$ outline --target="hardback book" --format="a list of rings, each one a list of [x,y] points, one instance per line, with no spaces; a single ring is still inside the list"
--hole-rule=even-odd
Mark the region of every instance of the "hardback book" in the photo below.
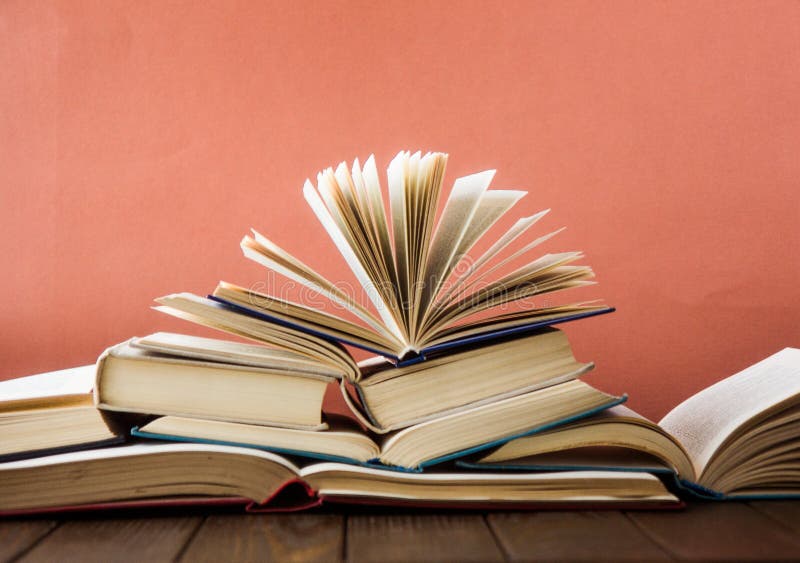
[[[759,498],[800,496],[800,349],[787,348],[699,392],[676,407],[657,424],[650,421],[623,406],[617,406],[594,416],[542,433],[509,441],[498,448],[471,461],[458,461],[461,468],[471,467],[489,471],[502,469],[523,471],[565,469],[642,470],[673,473],[681,486],[697,495],[713,498]]]
[[[98,361],[97,398],[102,409],[203,418],[306,429],[323,429],[327,426],[321,411],[327,385],[337,381],[352,412],[366,428],[381,434],[418,424],[484,404],[576,379],[590,370],[594,365],[576,362],[564,332],[547,327],[538,332],[434,357],[428,361],[398,368],[379,356],[357,364],[342,347],[303,334],[304,347],[283,349],[168,333],[156,333],[109,349]],[[188,311],[194,306],[217,308],[215,303],[199,297],[174,296],[169,302]]]
[[[326,503],[350,503],[463,508],[524,507],[564,508],[573,506],[650,508],[680,506],[678,499],[655,477],[647,473],[591,472],[563,472],[526,474],[449,472],[422,474],[403,473],[330,462],[299,467],[283,457],[256,449],[204,444],[136,444],[63,454],[0,464],[0,514],[7,516],[45,512],[120,507],[240,503],[251,511],[298,510]]]
[[[592,284],[593,272],[588,266],[576,264],[584,257],[579,251],[548,253],[534,258],[532,253],[561,230],[530,239],[528,232],[548,211],[519,219],[493,240],[486,240],[487,233],[527,193],[519,190],[488,190],[495,171],[485,171],[456,179],[443,205],[442,189],[447,156],[442,153],[400,153],[392,160],[387,171],[388,198],[384,195],[373,156],[362,167],[357,159],[350,170],[345,164],[318,173],[316,187],[308,180],[302,190],[306,200],[352,272],[364,296],[363,300],[325,277],[255,230],[240,242],[245,256],[330,302],[332,312],[225,282],[219,284],[211,298],[226,308],[254,320],[297,330],[288,334],[276,327],[264,335],[271,344],[304,345],[295,331],[304,332],[319,339],[349,344],[400,361],[411,362],[435,353],[532,330],[548,325],[611,311],[610,307],[598,302],[549,305],[532,301],[543,295]],[[167,304],[160,310],[237,333],[248,322],[236,316],[220,326],[208,309],[199,308],[189,315]]]
[[[95,370],[93,365],[74,368],[8,380],[0,382],[0,461],[5,461],[79,448],[97,447],[123,441],[123,437],[92,404],[92,391]]]
[[[384,436],[377,440],[356,428],[333,427],[332,431],[316,432],[217,421],[205,419],[168,416],[157,419],[133,431],[133,435],[157,439],[230,444],[261,448],[287,454],[338,460],[416,471],[494,446],[516,437],[541,431],[603,410],[623,402],[626,397],[616,397],[602,392],[579,380],[570,381],[460,411],[424,422]]]
[[[98,359],[96,372],[95,401],[100,410],[151,415],[175,415],[317,430],[328,428],[322,417],[322,402],[328,385],[336,379],[330,369],[304,360],[303,356],[265,347],[196,337],[161,333],[140,339],[135,338],[106,350]],[[154,351],[153,346],[162,350],[170,348],[191,350],[181,356]],[[236,358],[231,361],[221,361],[223,357]]]

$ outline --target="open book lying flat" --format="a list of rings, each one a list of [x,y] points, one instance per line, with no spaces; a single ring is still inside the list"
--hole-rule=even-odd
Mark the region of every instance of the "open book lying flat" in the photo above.
[[[355,416],[369,429],[380,434],[416,425],[470,408],[576,379],[594,366],[576,361],[564,332],[551,328],[510,340],[497,341],[400,368],[379,357],[357,364],[341,347],[324,341],[315,343],[305,336],[306,347],[289,350],[160,332],[110,348],[99,358],[96,391],[98,405],[105,410],[194,417],[304,429],[326,429],[321,403],[330,384],[338,383]],[[216,305],[204,298],[180,300],[181,304],[206,303],[213,309]]]
[[[760,362],[699,392],[676,407],[656,425],[621,405],[592,417],[536,435],[513,440],[472,462],[458,462],[459,466],[493,470],[604,469],[666,471],[674,472],[683,486],[698,495],[716,498],[758,498],[800,496],[800,350],[787,348]]]
[[[594,302],[551,307],[531,307],[530,299],[541,295],[590,284],[593,273],[589,267],[575,264],[584,256],[578,251],[551,253],[531,259],[531,252],[557,234],[561,229],[524,242],[526,234],[548,211],[521,218],[481,252],[471,253],[493,225],[505,215],[526,192],[515,190],[487,190],[495,171],[486,171],[456,179],[444,205],[440,204],[447,155],[440,153],[399,153],[388,166],[388,202],[383,194],[373,156],[362,167],[356,159],[350,171],[345,164],[318,173],[316,187],[306,180],[303,193],[312,210],[354,274],[366,298],[366,304],[256,231],[242,240],[241,249],[248,258],[328,299],[336,308],[344,309],[353,320],[308,306],[222,282],[211,297],[228,308],[250,318],[296,329],[322,339],[347,343],[393,359],[411,361],[442,350],[531,330],[546,325],[611,311],[609,307]],[[207,311],[199,310],[189,316],[160,299],[162,311],[208,324]],[[236,323],[221,329],[236,332],[241,328]]]
[[[197,444],[141,444],[65,454],[0,464],[0,514],[7,515],[97,507],[110,508],[117,504],[134,506],[138,503],[169,504],[213,503],[228,500],[242,500],[253,510],[297,510],[332,502],[487,508],[492,507],[537,507],[596,506],[645,508],[679,506],[679,500],[668,492],[658,479],[646,473],[621,474],[617,472],[562,472],[511,475],[460,473],[408,474],[335,463],[321,463],[300,468],[281,456],[253,449]]]

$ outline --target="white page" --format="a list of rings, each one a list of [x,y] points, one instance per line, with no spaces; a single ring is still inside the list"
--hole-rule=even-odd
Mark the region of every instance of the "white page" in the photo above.
[[[319,194],[310,182],[306,181],[303,191],[305,197],[318,219],[323,226],[351,269],[358,281],[377,310],[386,328],[395,338],[402,341],[403,333],[365,269],[333,219]]]
[[[24,377],[4,381],[0,382],[0,402],[26,400],[40,398],[70,395],[89,395],[93,389],[95,374],[95,364],[87,365]]]
[[[482,255],[466,268],[449,288],[444,292],[440,301],[446,301],[448,296],[458,289],[468,277],[505,248],[525,232],[550,210],[549,209],[529,217],[521,218],[504,234]]]
[[[4,463],[0,465],[0,476],[4,470],[26,469],[72,463],[106,459],[174,453],[204,452],[248,456],[266,460],[277,464],[296,474],[300,472],[299,468],[284,458],[276,454],[254,448],[249,448],[234,446],[210,444],[145,442],[108,448],[104,448],[71,452]]]
[[[695,466],[696,474],[700,476],[711,457],[728,437],[738,428],[765,410],[800,393],[800,349],[787,348],[699,392],[676,407],[658,423],[662,428],[679,440],[689,454]]]

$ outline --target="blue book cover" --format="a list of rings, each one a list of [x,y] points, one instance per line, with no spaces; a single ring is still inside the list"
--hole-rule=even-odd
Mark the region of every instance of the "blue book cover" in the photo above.
[[[316,452],[267,446],[241,442],[205,439],[148,432],[136,427],[131,428],[131,435],[136,437],[155,440],[224,445],[255,448],[275,453],[321,461],[332,461],[367,467],[386,469],[404,472],[422,472],[426,469],[469,455],[499,446],[514,439],[546,431],[560,425],[591,416],[626,401],[628,396],[613,397],[608,403],[557,421],[537,426],[528,430],[455,452],[423,462],[417,467],[406,467],[384,464],[378,458],[365,462],[342,456],[337,456]]]
[[[208,298],[240,314],[310,334],[317,337],[331,342],[349,345],[388,358],[399,367],[410,365],[423,361],[429,357],[467,347],[490,343],[501,339],[522,336],[543,328],[558,324],[605,314],[613,312],[616,308],[610,307],[573,314],[553,319],[533,321],[524,325],[498,330],[489,330],[479,334],[458,338],[422,349],[419,353],[401,358],[370,346],[351,341],[344,337],[335,337],[328,333],[294,323],[262,311],[251,309],[213,295],[208,295]]]
[[[34,450],[29,450],[0,455],[0,463],[15,461],[26,459],[49,456],[69,452],[103,448],[124,443],[126,438],[123,434],[113,437],[96,441],[80,443]]]
[[[626,465],[599,465],[595,463],[582,464],[579,462],[567,464],[533,463],[516,463],[512,460],[505,463],[482,464],[470,459],[458,459],[455,464],[456,468],[472,471],[478,471],[538,472],[569,471],[588,471],[648,472],[659,476],[668,483],[674,492],[687,499],[710,500],[714,501],[743,500],[794,499],[800,498],[800,494],[784,493],[768,494],[736,494],[729,496],[722,492],[708,488],[700,484],[680,477],[675,470],[667,466],[645,465],[638,466]]]

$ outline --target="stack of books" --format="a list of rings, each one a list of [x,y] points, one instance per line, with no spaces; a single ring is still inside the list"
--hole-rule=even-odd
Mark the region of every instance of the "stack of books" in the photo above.
[[[157,310],[237,337],[224,340],[168,333],[135,338],[107,349],[93,366],[0,383],[0,509],[4,514],[166,505],[241,505],[250,510],[296,510],[329,503],[463,507],[677,507],[682,493],[709,497],[780,496],[799,493],[800,351],[788,349],[688,399],[657,425],[621,405],[627,397],[608,394],[581,379],[594,365],[577,361],[561,324],[614,311],[600,302],[539,305],[540,296],[590,284],[593,274],[578,252],[547,253],[531,260],[531,253],[559,231],[532,238],[526,235],[547,211],[511,222],[502,219],[525,192],[488,189],[493,170],[457,179],[441,205],[446,154],[399,154],[388,167],[388,202],[373,158],[318,173],[316,186],[306,181],[303,195],[354,275],[364,299],[329,280],[255,230],[241,241],[243,255],[327,302],[328,307],[307,305],[276,295],[283,286],[275,284],[273,294],[223,282],[207,297],[180,292],[157,299]],[[335,398],[348,408],[333,412],[328,407]],[[356,361],[365,351],[376,356]]]

